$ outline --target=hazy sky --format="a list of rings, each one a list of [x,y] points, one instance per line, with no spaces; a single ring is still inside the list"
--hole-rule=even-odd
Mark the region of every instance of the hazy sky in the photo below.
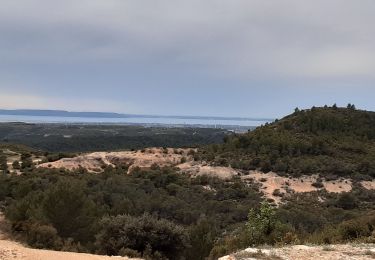
[[[0,108],[42,108],[87,111],[109,111],[129,113],[183,115],[203,115],[279,117],[292,111],[295,106],[306,107],[337,103],[341,105],[351,102],[364,109],[375,110],[375,0],[316,0],[312,1],[290,0],[183,0],[62,0],[0,0]]]

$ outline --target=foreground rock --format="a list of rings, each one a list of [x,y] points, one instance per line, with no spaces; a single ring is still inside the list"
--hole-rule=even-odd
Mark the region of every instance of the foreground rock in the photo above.
[[[318,259],[323,260],[360,260],[375,259],[375,244],[344,244],[346,245],[314,246],[299,245],[277,248],[265,249],[249,248],[230,255],[219,258],[219,260],[253,260],[257,259],[270,260],[297,260],[301,259],[308,260],[314,260]]]

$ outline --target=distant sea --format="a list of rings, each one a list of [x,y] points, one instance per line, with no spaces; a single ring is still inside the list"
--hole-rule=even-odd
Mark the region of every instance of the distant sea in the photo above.
[[[213,127],[228,126],[253,127],[262,125],[270,121],[262,120],[248,120],[240,119],[242,120],[226,118],[225,120],[221,119],[207,119],[187,118],[159,117],[161,118],[155,117],[150,118],[144,117],[114,118],[92,117],[74,117],[52,116],[41,116],[19,115],[0,115],[0,122],[14,122],[37,123],[70,123],[99,124],[128,124],[151,125],[181,125],[192,126],[196,125]]]

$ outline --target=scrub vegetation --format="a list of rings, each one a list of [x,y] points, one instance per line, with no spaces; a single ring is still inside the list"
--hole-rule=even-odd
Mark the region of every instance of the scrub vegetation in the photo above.
[[[375,191],[359,185],[361,180],[374,180],[374,166],[375,116],[373,112],[358,111],[351,105],[347,108],[327,107],[301,111],[297,109],[293,114],[283,119],[242,135],[225,136],[224,143],[200,147],[194,155],[195,160],[234,167],[243,171],[258,169],[265,172],[273,171],[281,175],[299,176],[317,174],[322,178],[334,180],[343,177],[353,179],[352,189],[348,192],[330,193],[323,189],[310,192],[288,194],[277,207],[262,197],[259,183],[242,180],[243,175],[225,179],[204,175],[190,176],[172,167],[162,168],[156,164],[146,170],[135,167],[129,175],[127,165],[104,166],[101,173],[91,173],[84,169],[71,170],[36,167],[34,161],[37,156],[46,156],[45,152],[18,145],[12,148],[11,144],[3,144],[3,151],[0,155],[0,205],[11,225],[13,234],[33,247],[67,251],[85,252],[155,259],[214,259],[250,246],[269,245],[275,246],[312,243],[325,245],[352,242],[375,243]],[[4,169],[8,150],[17,148],[21,160],[12,167],[20,170],[10,172]],[[60,152],[61,157],[72,155]],[[58,152],[52,155],[59,157]]]

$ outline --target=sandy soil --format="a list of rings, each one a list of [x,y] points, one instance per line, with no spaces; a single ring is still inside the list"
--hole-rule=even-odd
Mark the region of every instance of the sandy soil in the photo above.
[[[85,260],[106,260],[115,259],[124,260],[128,260],[131,258],[123,257],[117,257],[103,256],[88,254],[77,253],[67,252],[63,252],[47,250],[32,249],[25,246],[17,242],[11,240],[7,235],[5,229],[6,224],[2,215],[0,213],[0,260],[16,260],[20,259],[25,260]]]
[[[265,249],[249,248],[231,255],[219,258],[219,260],[226,260],[265,259],[269,260],[273,259],[298,260],[304,259],[305,260],[314,260],[318,259],[323,260],[360,260],[375,259],[375,244],[347,244],[345,245],[319,246],[313,246],[299,245],[277,248]]]
[[[211,166],[190,161],[189,162],[182,164],[177,165],[177,169],[178,168],[183,172],[188,174],[192,176],[206,175],[220,177],[218,178],[225,179],[229,179],[236,175],[238,175],[238,172],[232,168],[228,167]]]
[[[31,249],[24,246],[18,243],[12,241],[4,240],[0,240],[0,260],[12,260],[16,259],[29,260],[86,260],[98,260],[121,259],[126,260],[130,258],[122,257],[115,257],[103,256],[87,254],[66,252],[53,251],[45,250]]]
[[[299,193],[316,191],[319,189],[312,185],[319,179],[317,175],[295,178],[283,177],[272,172],[265,174],[258,171],[249,171],[246,175],[230,167],[211,166],[203,162],[195,162],[189,152],[192,149],[176,149],[150,148],[140,151],[104,152],[97,152],[85,154],[72,158],[66,158],[50,163],[39,164],[38,167],[57,168],[65,168],[69,170],[73,170],[82,167],[91,172],[101,173],[105,166],[112,165],[112,166],[124,164],[129,166],[128,174],[136,167],[143,168],[149,168],[154,164],[161,167],[170,166],[178,168],[182,172],[192,176],[207,175],[216,176],[222,179],[229,179],[237,175],[242,175],[242,178],[245,182],[251,180],[260,185],[262,191],[266,197],[274,200],[277,204],[281,202],[281,198],[286,194],[293,193]],[[324,189],[330,192],[338,193],[351,191],[352,187],[352,181],[348,179],[340,179],[333,181],[323,181]],[[361,182],[366,189],[375,189],[375,181]]]
[[[11,172],[19,173],[19,171],[14,169],[12,163],[17,160],[20,161],[21,155],[15,152],[8,149],[4,149],[3,151],[6,156],[7,156],[7,160],[8,170]]]
[[[315,175],[311,176],[303,176],[299,178],[294,178],[284,177],[280,176],[275,173],[271,172],[265,174],[259,171],[250,171],[248,175],[242,176],[242,179],[247,180],[251,179],[260,184],[261,186],[261,190],[267,198],[272,198],[276,203],[280,203],[282,196],[289,193],[299,193],[316,191],[319,189],[311,185],[316,182],[319,177]],[[349,192],[352,188],[352,181],[345,179],[339,179],[341,180],[329,181],[323,181],[324,188],[329,192],[339,193],[344,192]],[[278,190],[279,192],[275,194],[275,190]]]
[[[362,181],[361,184],[363,187],[369,190],[375,190],[375,180],[371,181]]]
[[[190,149],[170,149],[164,150],[161,148],[149,148],[141,151],[104,152],[96,152],[82,155],[72,158],[64,158],[54,162],[41,164],[37,167],[58,168],[64,168],[68,170],[73,170],[82,167],[91,172],[101,172],[103,167],[110,165],[112,166],[121,164],[130,165],[128,173],[130,173],[135,167],[146,168],[150,168],[154,163],[161,167],[168,166],[175,166],[181,163],[183,156],[187,161],[192,161],[192,157],[187,155]]]
[[[174,149],[168,148],[168,152],[161,148],[149,148],[143,151],[104,152],[96,152],[82,155],[72,158],[64,158],[54,162],[41,164],[37,167],[56,168],[64,168],[69,170],[73,170],[82,167],[86,169],[90,172],[101,172],[103,168],[108,165],[114,166],[120,164],[124,164],[129,165],[128,173],[131,173],[132,170],[137,167],[142,168],[149,168],[154,164],[155,164],[161,167],[172,166],[179,168],[183,172],[193,176],[202,175],[209,175],[216,176],[223,179],[227,179],[238,174],[234,169],[227,167],[220,167],[205,165],[194,162],[193,158],[188,154],[191,149]],[[183,157],[186,162],[182,162]]]

